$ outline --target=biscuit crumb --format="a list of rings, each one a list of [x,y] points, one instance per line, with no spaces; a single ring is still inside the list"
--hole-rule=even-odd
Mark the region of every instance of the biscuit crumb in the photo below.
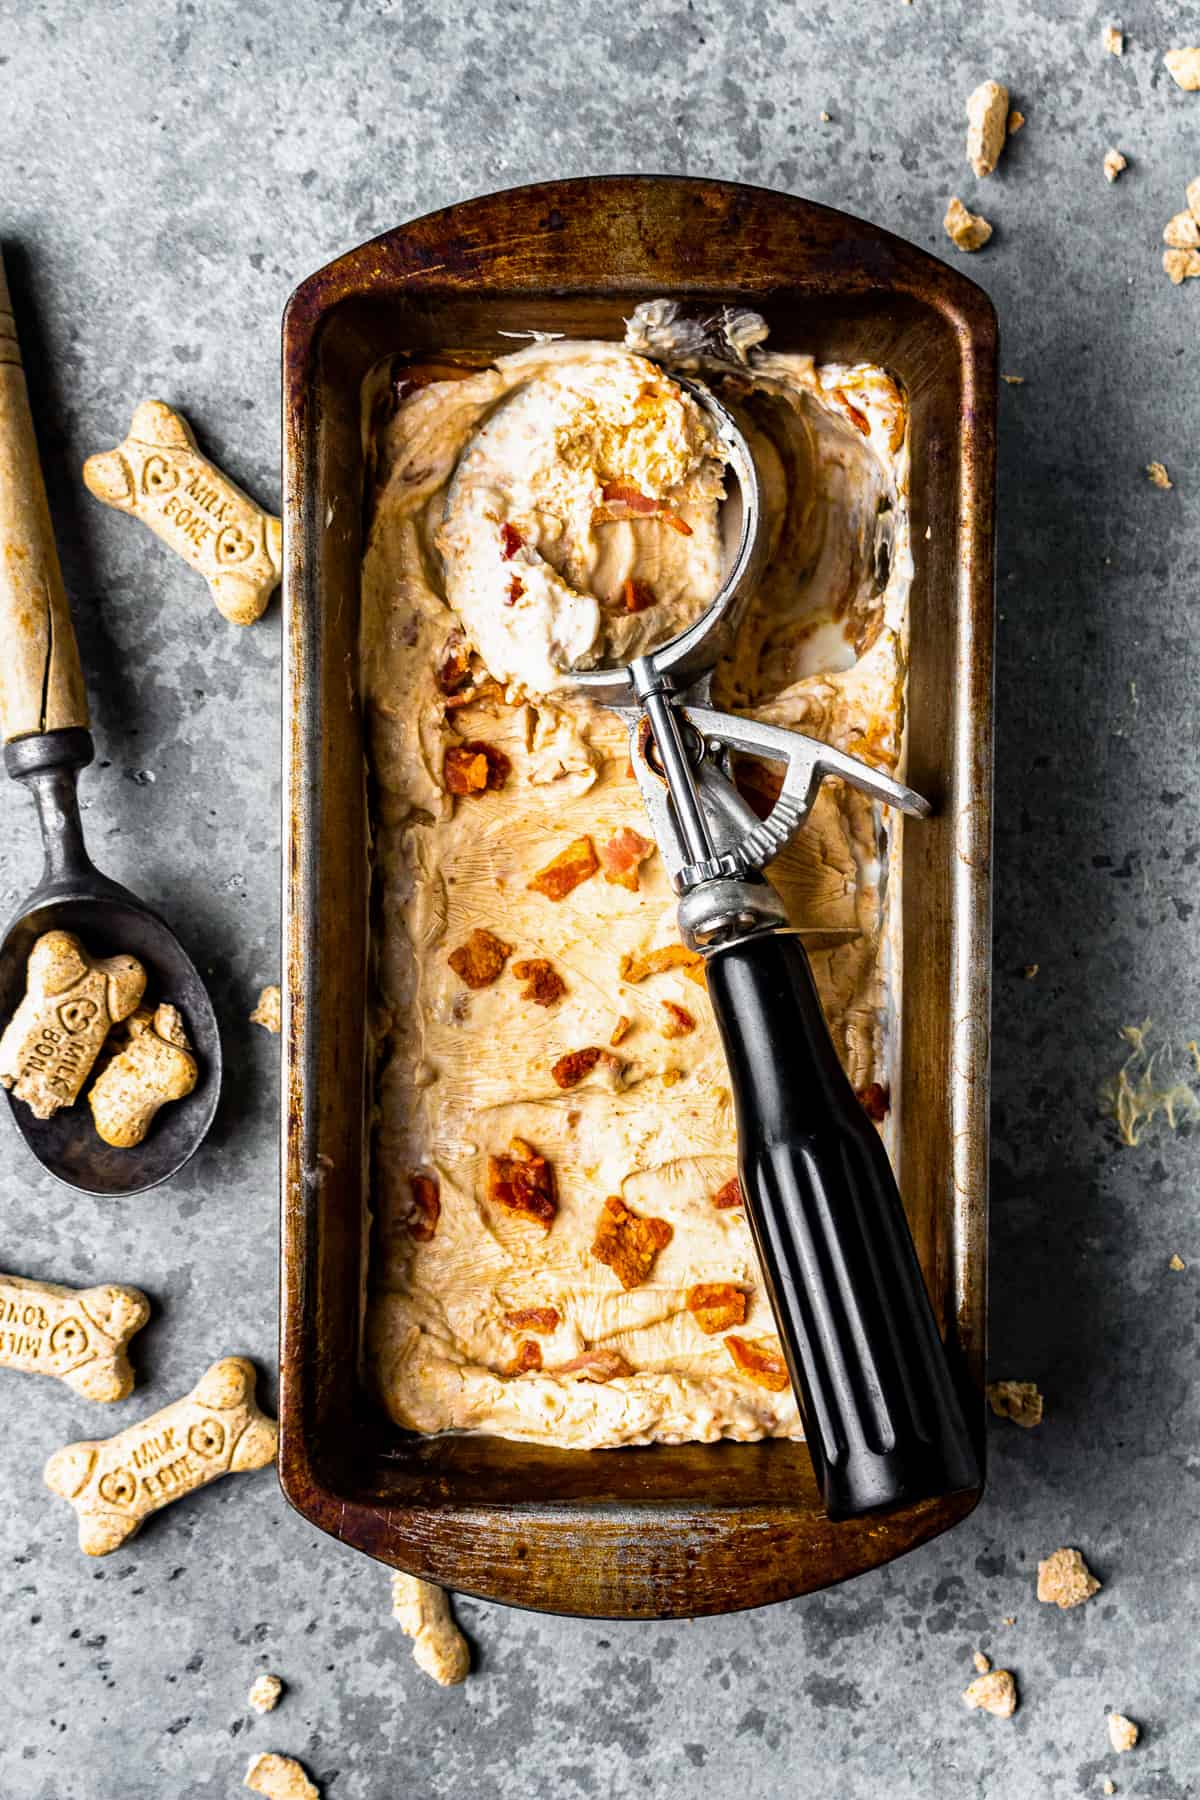
[[[953,196],[949,202],[943,223],[945,231],[957,248],[963,252],[974,252],[981,248],[992,236],[993,227],[982,215],[971,214],[958,196]]]
[[[413,1639],[413,1659],[422,1670],[443,1686],[458,1685],[466,1679],[471,1664],[468,1646],[453,1617],[447,1592],[443,1588],[403,1572],[395,1572],[392,1577],[392,1613],[406,1635]]]
[[[1181,1272],[1186,1268],[1186,1264],[1182,1258],[1176,1253],[1171,1256],[1168,1267],[1175,1272]]]
[[[1105,52],[1114,56],[1121,57],[1124,53],[1124,35],[1122,29],[1114,25],[1110,24],[1104,27],[1102,34],[1102,45]]]
[[[1126,157],[1114,148],[1110,148],[1106,153],[1103,160],[1103,170],[1105,178],[1110,184],[1115,182],[1128,165]]]
[[[293,1758],[273,1753],[261,1753],[250,1760],[244,1780],[244,1786],[266,1797],[266,1800],[321,1800],[319,1790],[309,1779],[301,1764]]]
[[[1009,1419],[1023,1428],[1032,1428],[1043,1422],[1044,1400],[1035,1383],[1009,1380],[1000,1380],[988,1384],[986,1391],[990,1406],[996,1416]]]
[[[830,114],[826,111],[822,111],[819,115],[820,122],[825,123],[832,122]]]
[[[983,1675],[990,1673],[992,1666],[990,1660],[986,1654],[976,1649],[973,1655],[973,1663],[977,1673]]]
[[[1190,207],[1173,216],[1163,228],[1162,239],[1168,246],[1178,249],[1188,249],[1200,247],[1200,224]]]
[[[1011,137],[1021,130],[1026,122],[1026,118],[1019,110],[1014,108],[1009,113],[1007,123],[1007,135]]]
[[[1009,385],[1024,385],[1025,381],[1025,377],[1014,374],[1002,374],[1002,380]]]
[[[1026,980],[1031,980],[1035,979],[1039,972],[1040,965],[1036,963],[1032,963],[1024,966],[1023,971],[1023,975]]]
[[[1161,462],[1154,461],[1146,466],[1146,472],[1153,485],[1163,490],[1169,490],[1174,486],[1165,467]]]
[[[1106,1115],[1116,1124],[1121,1142],[1128,1147],[1137,1147],[1142,1141],[1146,1128],[1161,1114],[1165,1117],[1169,1128],[1175,1131],[1184,1120],[1193,1120],[1200,1111],[1200,1102],[1191,1088],[1181,1081],[1160,1087],[1156,1080],[1156,1065],[1161,1051],[1148,1052],[1146,1038],[1152,1023],[1148,1018],[1139,1026],[1122,1026],[1121,1034],[1131,1046],[1131,1054],[1102,1092],[1101,1097]]]
[[[1164,53],[1163,60],[1176,84],[1185,91],[1200,91],[1200,47],[1193,46],[1170,50]]]
[[[265,1714],[273,1710],[278,1703],[283,1691],[283,1682],[276,1674],[262,1673],[256,1677],[248,1694],[248,1705],[258,1714]]]
[[[984,178],[994,170],[1005,145],[1009,107],[1008,89],[992,79],[980,84],[969,96],[966,105],[968,123],[967,142],[967,156],[976,178]]]
[[[1002,1619],[1003,1624],[1010,1627],[1016,1624],[1016,1620],[1015,1616],[1007,1616]]]
[[[1115,1795],[1117,1791],[1115,1783],[1110,1778],[1106,1778],[1103,1784],[1102,1793],[1107,1796],[1111,1796]]]
[[[1060,1548],[1049,1557],[1040,1561],[1038,1566],[1037,1597],[1042,1603],[1058,1605],[1064,1611],[1086,1602],[1103,1586],[1088,1568],[1080,1552],[1073,1548]]]
[[[1015,1680],[1011,1672],[1003,1669],[995,1669],[976,1677],[962,1693],[963,1703],[969,1708],[981,1710],[1000,1718],[1011,1718],[1015,1712],[1018,1702]]]
[[[273,1034],[280,1034],[282,1022],[281,1003],[281,988],[277,985],[269,985],[261,989],[256,1007],[249,1016],[251,1022],[258,1024]]]
[[[1108,1732],[1111,1745],[1115,1752],[1122,1753],[1132,1750],[1138,1742],[1140,1731],[1138,1725],[1124,1715],[1113,1712],[1108,1715]]]
[[[1179,285],[1186,279],[1200,277],[1200,250],[1169,248],[1163,252],[1162,263],[1163,269],[1174,285]]]

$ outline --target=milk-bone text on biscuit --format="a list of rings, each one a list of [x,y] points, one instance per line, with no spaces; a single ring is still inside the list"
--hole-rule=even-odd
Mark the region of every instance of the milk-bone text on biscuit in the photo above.
[[[38,938],[28,960],[26,993],[0,1039],[0,1082],[26,1103],[37,1118],[47,1119],[76,1101],[97,1059],[111,1026],[124,1020],[139,1006],[147,980],[141,962],[129,955],[94,959],[75,934],[55,929]]]

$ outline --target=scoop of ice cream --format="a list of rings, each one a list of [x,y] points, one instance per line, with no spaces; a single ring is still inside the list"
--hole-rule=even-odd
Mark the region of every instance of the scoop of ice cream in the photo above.
[[[591,356],[542,362],[495,407],[464,449],[450,487],[439,537],[448,597],[493,677],[520,692],[539,696],[562,686],[570,671],[608,660],[623,660],[675,635],[700,614],[716,592],[722,571],[718,511],[723,494],[723,456],[709,420],[690,395],[655,365],[618,347],[596,345]]]

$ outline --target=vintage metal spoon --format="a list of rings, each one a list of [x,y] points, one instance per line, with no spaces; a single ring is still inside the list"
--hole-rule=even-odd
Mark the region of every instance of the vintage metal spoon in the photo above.
[[[24,1103],[8,1096],[14,1121],[35,1157],[61,1181],[82,1191],[108,1196],[136,1193],[166,1180],[188,1160],[211,1126],[221,1086],[221,1044],[211,1001],[195,967],[165,922],[126,889],[97,871],[86,853],[76,791],[77,772],[94,756],[81,666],[55,545],[4,269],[0,258],[0,705],[6,770],[33,792],[46,855],[42,880],[21,906],[0,943],[0,1027],[8,1021],[25,991],[27,958],[38,936],[55,927],[75,932],[93,955],[133,954],[147,969],[147,1001],[170,1001],[180,1010],[199,1065],[198,1085],[189,1096],[162,1109],[140,1146],[112,1149],[98,1136],[84,1097],[43,1122]]]

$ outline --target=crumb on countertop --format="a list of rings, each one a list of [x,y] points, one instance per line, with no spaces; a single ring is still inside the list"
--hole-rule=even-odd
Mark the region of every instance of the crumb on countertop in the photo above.
[[[281,1006],[281,988],[277,985],[270,985],[262,988],[255,1008],[249,1016],[251,1021],[262,1026],[271,1034],[280,1034],[282,1021]]]
[[[1186,279],[1200,277],[1200,250],[1169,248],[1163,252],[1162,263],[1164,271],[1175,285],[1179,285]]]
[[[1011,1671],[1003,1669],[994,1669],[975,1678],[962,1693],[963,1703],[969,1708],[981,1710],[999,1718],[1011,1718],[1017,1708],[1018,1700],[1015,1680]]]
[[[1015,107],[1009,113],[1007,123],[1007,135],[1011,137],[1021,130],[1026,122],[1026,116]]]
[[[309,1779],[301,1764],[293,1758],[275,1753],[262,1753],[251,1758],[244,1780],[244,1786],[264,1796],[266,1800],[321,1800],[319,1790]]]
[[[977,1673],[981,1675],[990,1673],[992,1666],[989,1656],[977,1649],[973,1654],[973,1663]]]
[[[1102,47],[1106,53],[1119,57],[1124,55],[1124,35],[1121,28],[1112,24],[1108,24],[1103,28],[1102,37]]]
[[[976,87],[967,100],[966,109],[968,122],[967,143],[967,156],[976,178],[985,178],[994,170],[1005,146],[1009,108],[1008,88],[993,80],[987,80]]]
[[[1169,490],[1173,487],[1173,483],[1164,465],[1158,461],[1153,461],[1146,466],[1146,473],[1153,485],[1163,490]]]
[[[957,249],[964,252],[974,252],[981,248],[993,236],[993,226],[981,215],[972,214],[958,196],[953,196],[949,202],[943,223],[945,230]]]
[[[1108,1715],[1107,1723],[1110,1742],[1114,1752],[1123,1753],[1132,1750],[1139,1740],[1140,1732],[1139,1726],[1123,1714],[1113,1712]]]
[[[1128,165],[1127,159],[1121,152],[1114,148],[1109,148],[1103,159],[1103,171],[1105,178],[1110,185],[1115,182]]]
[[[248,1695],[248,1705],[259,1714],[265,1714],[273,1710],[278,1703],[283,1690],[283,1683],[280,1677],[271,1673],[261,1673],[255,1678]]]
[[[1078,1548],[1060,1548],[1038,1564],[1037,1599],[1046,1604],[1055,1604],[1061,1609],[1066,1610],[1084,1603],[1100,1590],[1102,1583],[1090,1572]]]
[[[1178,86],[1186,91],[1200,91],[1200,45],[1169,50],[1164,53],[1163,60],[1170,74]]]
[[[1023,1428],[1032,1428],[1042,1423],[1044,1412],[1044,1398],[1034,1382],[999,1380],[987,1385],[986,1394],[992,1410],[998,1417],[1007,1418]]]

